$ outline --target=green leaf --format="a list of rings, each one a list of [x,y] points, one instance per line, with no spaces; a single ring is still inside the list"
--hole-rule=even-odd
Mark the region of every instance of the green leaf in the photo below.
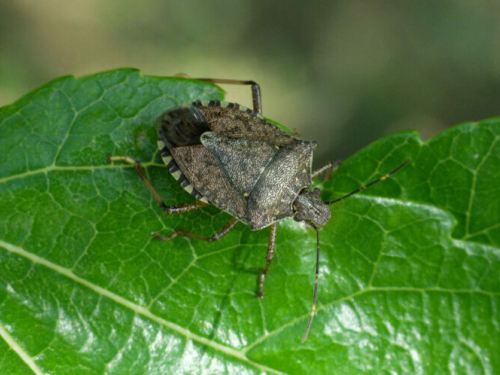
[[[213,207],[175,216],[164,214],[131,166],[107,162],[108,155],[128,155],[143,162],[152,183],[168,205],[194,201],[169,174],[156,150],[155,119],[166,109],[197,99],[222,99],[224,93],[216,86],[178,78],[145,77],[133,70],[117,70],[79,79],[64,77],[48,84],[0,111],[0,374],[50,373],[55,374],[274,373],[355,374],[364,373],[489,374],[500,373],[500,308],[500,119],[457,126],[423,144],[414,132],[402,132],[380,140],[346,161],[323,187],[323,200],[343,195],[384,174],[411,157],[411,163],[389,179],[332,207],[332,220],[322,229],[318,311],[307,342],[299,344],[311,309],[315,261],[315,231],[289,219],[279,223],[276,254],[265,284],[265,299],[255,299],[257,275],[265,263],[268,231],[253,232],[241,223],[220,242],[208,243],[181,238],[168,242],[155,241],[150,233],[157,230],[166,235],[179,228],[209,236],[231,218]]]

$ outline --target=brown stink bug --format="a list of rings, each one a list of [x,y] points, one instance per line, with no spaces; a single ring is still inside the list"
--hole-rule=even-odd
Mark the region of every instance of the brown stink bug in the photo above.
[[[265,266],[259,274],[258,285],[258,297],[263,297],[264,282],[274,255],[277,225],[280,220],[291,217],[298,221],[304,221],[317,231],[317,248],[316,271],[312,310],[302,341],[306,340],[315,313],[319,268],[319,253],[320,249],[319,228],[329,221],[331,214],[329,205],[340,201],[388,177],[407,164],[408,160],[384,176],[334,201],[324,202],[319,189],[309,190],[313,179],[324,172],[333,170],[336,166],[332,163],[312,172],[313,149],[317,146],[315,142],[302,141],[266,121],[262,115],[260,86],[252,81],[197,79],[214,83],[251,85],[254,110],[232,103],[217,101],[204,102],[199,101],[167,111],[158,120],[159,139],[158,144],[162,157],[170,172],[185,190],[196,198],[198,202],[171,206],[166,206],[159,195],[150,183],[140,163],[127,156],[110,156],[110,161],[123,161],[133,164],[148,188],[163,210],[170,214],[186,212],[211,204],[228,213],[233,217],[223,228],[209,238],[182,230],[178,230],[166,238],[156,233],[155,239],[172,241],[177,235],[210,242],[218,241],[240,222],[244,223],[254,230],[270,227],[270,233]]]

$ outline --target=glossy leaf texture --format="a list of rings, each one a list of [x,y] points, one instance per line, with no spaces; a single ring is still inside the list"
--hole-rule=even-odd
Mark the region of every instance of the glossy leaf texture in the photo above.
[[[231,218],[213,207],[172,217],[163,213],[131,166],[107,162],[108,155],[128,155],[144,163],[152,183],[168,205],[194,201],[170,176],[156,149],[156,118],[167,109],[197,99],[222,99],[224,93],[216,86],[178,78],[146,77],[131,69],[113,71],[82,78],[64,77],[46,85],[0,111],[0,374],[163,374],[167,373],[374,374],[393,373],[438,374],[492,374],[500,372],[500,135],[500,121],[496,119],[456,126],[425,143],[413,132],[401,132],[380,140],[343,163],[331,180],[322,184],[324,200],[338,197],[388,172],[408,158],[413,161],[393,177],[332,207],[332,220],[322,229],[318,311],[307,342],[299,344],[311,309],[315,261],[315,231],[290,219],[279,223],[276,255],[265,283],[265,299],[255,299],[257,275],[265,263],[268,230],[253,232],[241,223],[220,242],[208,243],[181,238],[168,242],[155,241],[150,234],[156,230],[166,235],[179,228],[209,236]]]

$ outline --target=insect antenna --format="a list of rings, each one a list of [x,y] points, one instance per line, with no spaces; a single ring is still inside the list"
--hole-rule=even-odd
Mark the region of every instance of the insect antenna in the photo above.
[[[312,308],[307,327],[305,331],[301,340],[301,343],[304,343],[307,338],[309,332],[314,318],[316,308],[317,294],[318,285],[319,271],[319,263],[320,245],[319,228],[314,226],[312,226],[316,229],[317,233],[317,252],[316,267],[316,271],[314,287],[314,292]]]
[[[306,329],[301,340],[301,343],[304,343],[307,338],[309,332],[315,315],[317,298],[319,271],[320,242],[319,228],[314,225],[313,226],[317,233],[317,248],[316,271],[314,289],[313,302],[311,312]],[[403,162],[403,163],[393,170],[385,175],[367,184],[344,196],[332,201],[326,202],[324,203],[328,205],[339,202],[357,193],[370,187],[379,182],[383,181],[398,171],[411,161],[408,159]]]
[[[370,187],[374,185],[379,182],[383,181],[398,171],[411,161],[409,160],[411,159],[407,159],[399,166],[392,171],[381,177],[365,185],[346,195],[333,201],[326,202],[324,203],[328,205],[339,202],[349,197]]]

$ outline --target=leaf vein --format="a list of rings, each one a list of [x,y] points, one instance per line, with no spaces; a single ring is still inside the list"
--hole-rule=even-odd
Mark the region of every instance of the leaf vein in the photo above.
[[[9,251],[31,260],[33,263],[37,263],[65,276],[73,281],[90,289],[100,295],[108,298],[118,304],[135,312],[135,313],[147,318],[180,334],[191,340],[207,346],[215,350],[237,359],[261,370],[275,374],[282,374],[281,372],[256,362],[247,357],[244,352],[216,342],[195,334],[188,330],[151,313],[146,307],[138,305],[128,300],[86,280],[72,273],[70,269],[60,266],[35,255],[23,249],[11,244],[0,240],[0,245]],[[7,333],[0,325],[0,336]],[[26,354],[24,358],[27,362],[31,358]],[[37,368],[32,358],[31,364]],[[19,347],[21,354],[25,352]],[[43,375],[41,371],[36,374]],[[12,344],[16,343],[12,340]]]

